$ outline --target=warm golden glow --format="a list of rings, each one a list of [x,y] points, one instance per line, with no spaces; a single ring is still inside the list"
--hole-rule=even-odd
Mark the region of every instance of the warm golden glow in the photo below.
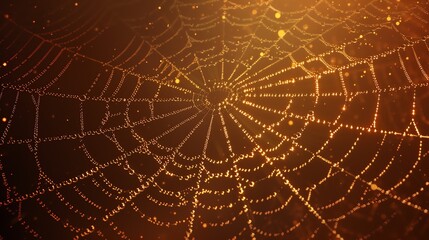
[[[2,6],[3,21],[0,25],[0,213],[0,239],[313,239],[424,239],[428,237],[429,183],[429,1],[369,0],[254,0],[180,0],[174,1],[122,0],[116,1],[34,1],[30,4],[7,1]]]
[[[283,38],[286,34],[285,30],[279,30],[278,32],[278,36],[281,38]]]

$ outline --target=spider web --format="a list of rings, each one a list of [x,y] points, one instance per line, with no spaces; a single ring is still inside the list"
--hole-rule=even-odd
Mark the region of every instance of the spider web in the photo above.
[[[4,4],[1,26],[0,111],[0,171],[1,175],[0,208],[2,219],[0,238],[67,239],[71,238],[130,239],[224,239],[342,238],[346,239],[417,238],[428,235],[428,203],[429,113],[429,64],[429,6],[421,1],[375,0],[328,1],[322,0],[221,1],[217,0],[101,1],[72,1]]]

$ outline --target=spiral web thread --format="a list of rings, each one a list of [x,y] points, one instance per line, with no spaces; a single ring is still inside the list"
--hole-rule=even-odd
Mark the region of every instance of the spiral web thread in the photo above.
[[[428,233],[428,199],[429,111],[425,109],[429,101],[429,32],[429,5],[416,1],[357,0],[345,1],[286,1],[282,0],[262,1],[168,1],[109,1],[65,2],[35,6],[47,13],[27,17],[5,12],[1,25],[1,100],[0,171],[2,177],[0,209],[12,219],[0,235],[19,234],[41,239],[56,236],[71,238],[172,238],[203,239],[236,238],[240,239],[329,238],[365,238],[421,236]]]

